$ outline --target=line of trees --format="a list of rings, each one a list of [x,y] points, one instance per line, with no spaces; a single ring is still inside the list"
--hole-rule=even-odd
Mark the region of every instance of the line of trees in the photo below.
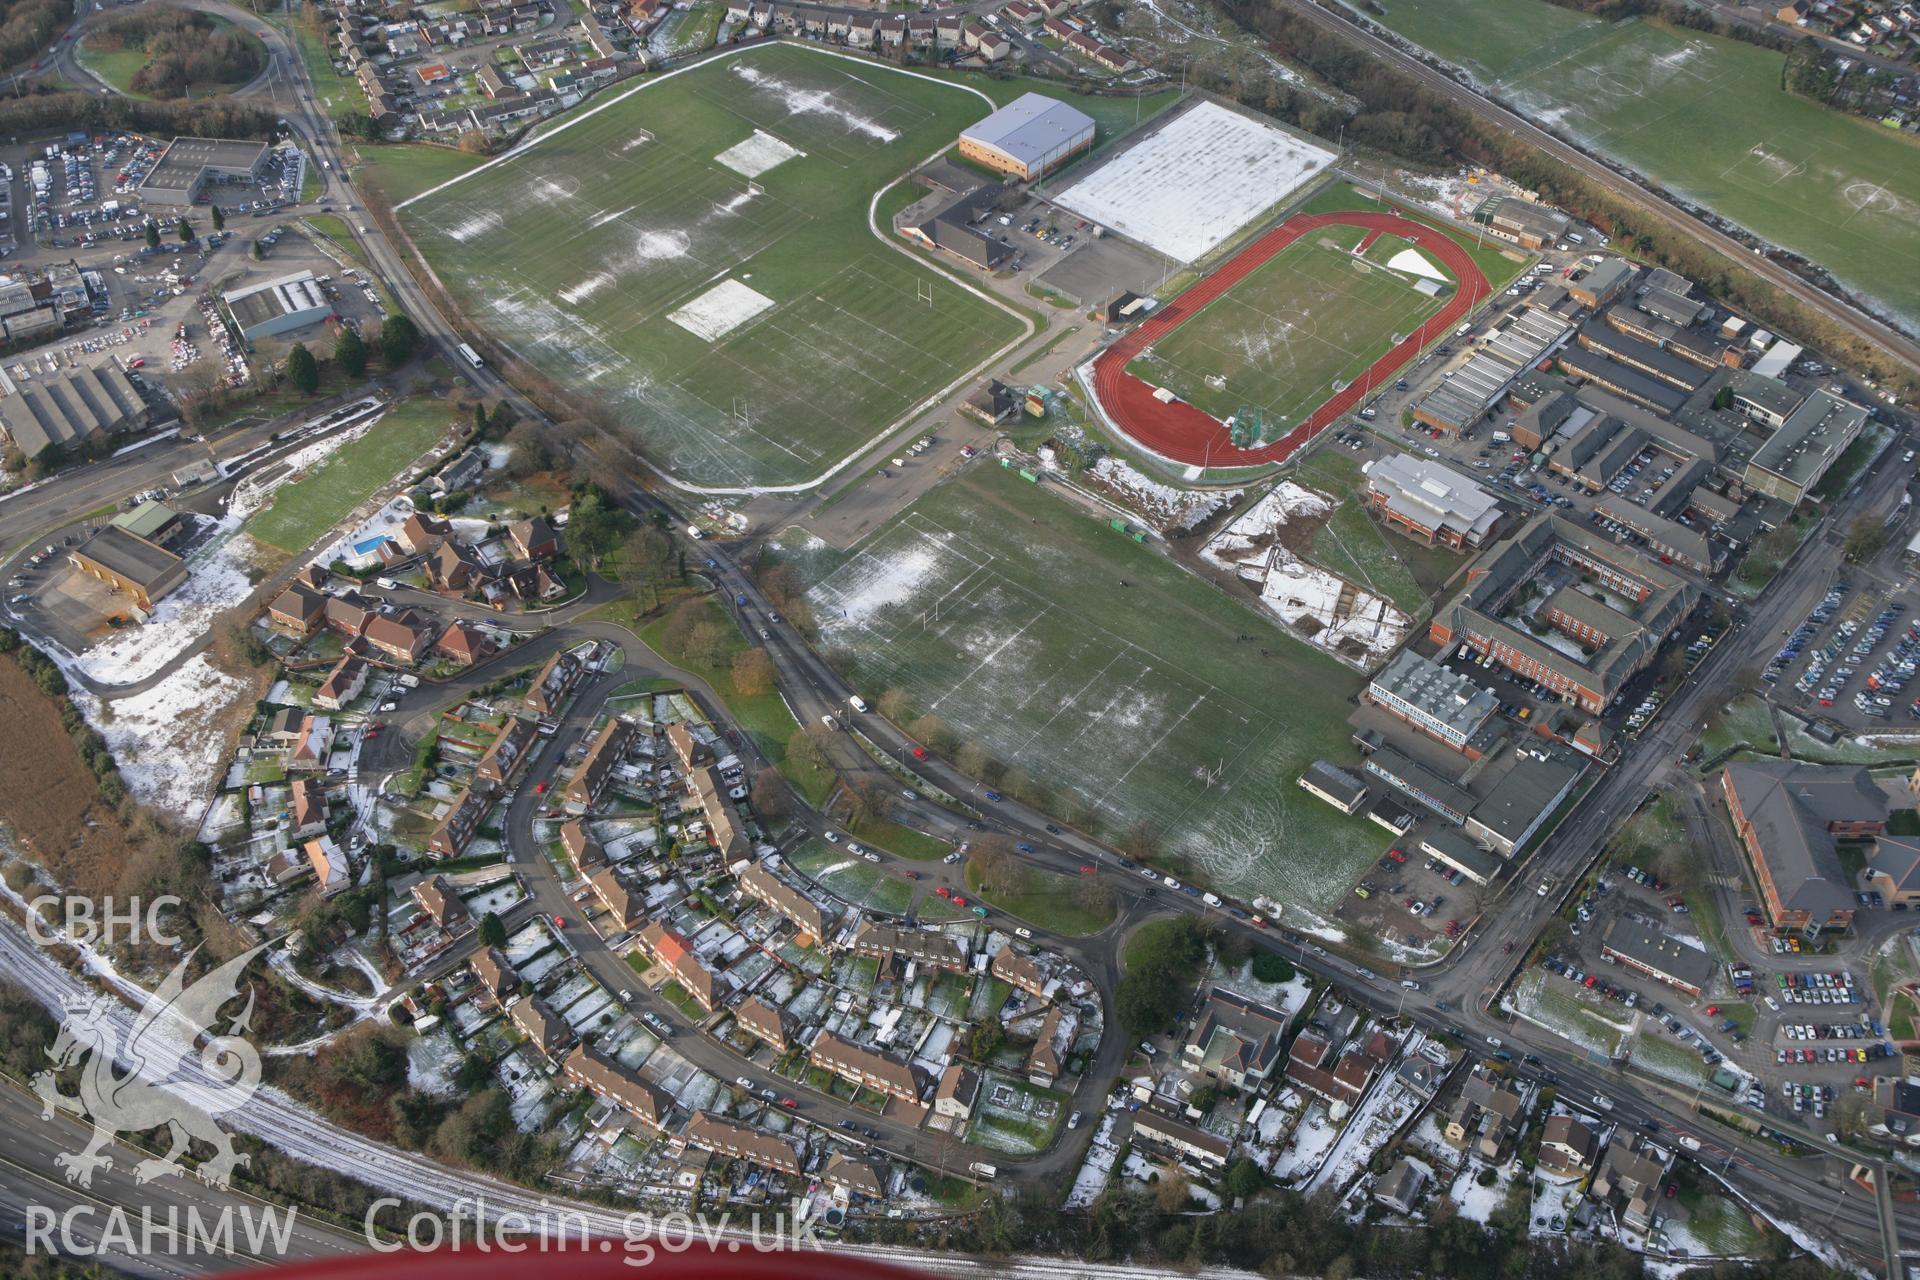
[[[72,0],[5,0],[0,6],[0,67],[11,67],[30,60],[50,43],[56,30],[72,18],[74,10]]]
[[[21,95],[0,100],[0,134],[29,135],[57,130],[132,131],[164,136],[182,135],[270,141],[277,129],[278,114],[229,96],[169,101],[137,99],[114,95],[59,90],[46,83],[22,87]]]

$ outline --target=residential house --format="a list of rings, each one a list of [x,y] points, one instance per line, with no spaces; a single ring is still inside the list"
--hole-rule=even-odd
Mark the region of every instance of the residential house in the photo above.
[[[444,817],[429,837],[428,850],[434,857],[447,858],[460,856],[492,805],[484,787],[469,787],[461,791]]]
[[[291,827],[287,833],[291,839],[300,840],[321,834],[326,829],[327,805],[325,793],[320,782],[311,778],[296,778],[291,781]]]
[[[1017,951],[1012,945],[1007,945],[994,955],[990,968],[991,975],[1036,998],[1046,998],[1049,978],[1032,958]]]
[[[475,770],[475,778],[496,787],[505,787],[531,753],[530,749],[537,740],[537,723],[529,718],[510,714],[506,724],[481,758]]]
[[[1592,1170],[1598,1149],[1598,1140],[1593,1130],[1580,1117],[1564,1114],[1556,1114],[1548,1118],[1543,1128],[1541,1145],[1538,1155],[1538,1164],[1550,1171],[1582,1177]]]
[[[819,904],[780,878],[764,865],[756,863],[738,876],[738,884],[743,894],[762,903],[791,922],[799,932],[798,940],[802,946],[811,946],[825,935],[827,918]]]
[[[614,770],[635,736],[635,727],[617,717],[609,719],[595,739],[564,792],[565,806],[569,812],[578,815],[589,811],[601,798]]]
[[[524,699],[528,708],[540,717],[549,717],[557,714],[585,672],[585,666],[572,650],[554,654],[541,669]]]
[[[1517,1123],[1523,1111],[1523,1098],[1482,1067],[1475,1070],[1462,1084],[1460,1091],[1448,1113],[1444,1133],[1446,1141],[1457,1149],[1466,1149],[1470,1143],[1480,1155],[1489,1160],[1497,1159],[1504,1144],[1515,1132]]]
[[[601,869],[592,875],[589,881],[596,897],[617,922],[617,928],[624,931],[636,927],[646,916],[644,897],[630,889],[619,877],[611,866]]]
[[[803,1172],[799,1153],[788,1139],[719,1118],[706,1111],[695,1112],[684,1133],[686,1142],[721,1155],[796,1176]]]
[[[469,967],[479,981],[482,989],[497,1004],[504,1005],[509,996],[518,986],[518,976],[501,948],[490,946],[473,954],[469,960]]]
[[[548,560],[559,554],[561,544],[559,534],[545,517],[537,516],[512,523],[508,528],[507,537],[515,556],[520,559],[532,561]]]
[[[625,1109],[656,1129],[662,1128],[673,1106],[673,1097],[581,1040],[562,1063],[564,1073],[570,1081]]]
[[[312,701],[315,706],[328,710],[338,711],[352,703],[363,692],[370,668],[367,662],[351,653],[343,655],[313,695]]]
[[[575,1033],[569,1024],[537,996],[518,999],[508,1009],[509,1016],[514,1024],[549,1060],[558,1061],[560,1053],[575,1039]]]
[[[1403,1215],[1410,1215],[1428,1180],[1426,1171],[1403,1156],[1399,1158],[1375,1186],[1372,1197],[1375,1201],[1390,1210]]]
[[[470,666],[493,654],[494,646],[484,633],[465,620],[458,620],[448,627],[434,644],[434,651],[463,666]]]
[[[330,836],[323,835],[306,842],[303,848],[314,874],[319,889],[323,896],[333,896],[352,886],[351,868],[344,853],[335,844]]]
[[[417,906],[443,928],[451,931],[470,922],[471,916],[451,882],[444,875],[436,875],[418,880],[412,887],[411,894]]]
[[[741,1028],[772,1047],[778,1053],[786,1052],[797,1026],[793,1018],[782,1009],[757,996],[752,996],[741,1003],[735,1011],[736,1020]]]
[[[1624,1137],[1616,1135],[1616,1139],[1609,1144],[1594,1175],[1590,1190],[1594,1198],[1608,1202],[1618,1209],[1625,1224],[1637,1230],[1648,1230],[1653,1224],[1654,1213],[1661,1197],[1661,1182],[1670,1163],[1669,1155],[1638,1134]]]
[[[1058,1004],[1049,1008],[1025,1064],[1025,1071],[1030,1082],[1041,1087],[1051,1087],[1063,1070],[1063,1040],[1067,1039],[1064,1023],[1065,1009]]]
[[[849,1194],[876,1200],[885,1197],[885,1185],[880,1166],[873,1160],[860,1156],[852,1156],[836,1151],[829,1158],[821,1174],[823,1180]]]
[[[323,622],[325,600],[322,594],[295,582],[278,595],[269,607],[268,614],[270,626],[301,637],[310,636]]]
[[[693,734],[683,722],[676,721],[668,725],[665,735],[682,772],[691,774],[697,766],[711,762],[712,754]]]
[[[1365,1049],[1336,1055],[1333,1042],[1310,1029],[1297,1036],[1291,1049],[1285,1074],[1288,1079],[1331,1102],[1351,1107],[1364,1095],[1376,1072],[1386,1059],[1377,1055],[1379,1037]]]
[[[1133,1115],[1133,1143],[1163,1152],[1207,1170],[1216,1172],[1224,1167],[1232,1151],[1232,1142],[1183,1122],[1144,1108]]]
[[[590,833],[584,819],[574,818],[562,824],[560,832],[562,845],[575,867],[584,872],[606,864],[607,859],[604,849]]]
[[[848,948],[853,954],[878,958],[885,964],[898,960],[953,971],[965,971],[968,967],[968,955],[965,942],[955,936],[935,931],[903,928],[863,921],[854,933]]]
[[[809,1061],[814,1065],[856,1083],[908,1103],[919,1104],[921,1087],[915,1068],[904,1058],[856,1044],[831,1031],[822,1031],[809,1048]]]
[[[441,542],[423,556],[422,569],[429,587],[444,594],[463,595],[477,586],[486,576],[486,567],[472,548],[449,539]]]
[[[1287,1018],[1281,1010],[1218,987],[1209,994],[1206,1005],[1181,1051],[1188,1067],[1225,1080],[1240,1089],[1257,1088],[1267,1080],[1280,1059]]]
[[[980,1075],[971,1068],[959,1063],[952,1063],[945,1069],[936,1091],[933,1109],[936,1115],[963,1121],[970,1118],[980,1085]]]
[[[333,723],[329,717],[310,714],[302,716],[286,761],[286,768],[291,771],[320,771],[326,768],[332,749],[334,737]]]
[[[395,535],[395,539],[409,554],[424,555],[435,550],[451,536],[451,526],[449,522],[431,514],[416,511],[407,518]]]
[[[415,665],[427,651],[434,639],[435,629],[430,620],[412,610],[405,610],[397,614],[371,616],[361,632],[361,638],[373,649],[393,662],[407,666]]]
[[[366,599],[354,591],[349,590],[336,594],[327,596],[323,606],[323,623],[329,629],[349,638],[360,636],[369,619],[374,616]]]
[[[642,930],[638,937],[639,946],[658,963],[668,969],[682,988],[704,1009],[710,1012],[716,1007],[718,1000],[717,984],[712,974],[694,953],[684,938],[655,921]]]

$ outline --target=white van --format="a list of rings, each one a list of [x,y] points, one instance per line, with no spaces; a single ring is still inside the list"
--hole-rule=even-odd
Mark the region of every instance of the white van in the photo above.
[[[687,536],[693,540],[702,540],[705,536],[702,530],[698,526],[690,525],[686,527]]]
[[[821,718],[822,724],[827,730],[832,731],[836,729],[837,725],[834,717],[830,714],[823,714]]]
[[[1220,907],[1223,901],[1215,894],[1211,892],[1207,892],[1202,895],[1202,900],[1207,906],[1214,907]]]
[[[868,711],[868,706],[862,697],[856,694],[848,697],[848,704],[856,713],[864,713]]]
[[[397,589],[399,584],[394,579],[387,577],[380,577],[375,579],[375,585],[379,588],[385,590],[393,590]]]

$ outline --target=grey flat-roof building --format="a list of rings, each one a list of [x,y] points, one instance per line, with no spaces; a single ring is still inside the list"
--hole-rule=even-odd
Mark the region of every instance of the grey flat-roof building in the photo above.
[[[332,312],[332,305],[311,271],[304,271],[224,294],[223,299],[242,337],[250,343],[259,338],[293,331],[324,319]]]
[[[1081,111],[1057,99],[1030,91],[959,135],[959,150],[963,157],[1029,181],[1044,175],[1094,144],[1095,121]]]
[[[1869,410],[1822,389],[1814,391],[1795,409],[1751,458],[1744,477],[1748,486],[1790,505],[1800,503],[1860,434],[1868,418]]]
[[[0,402],[0,425],[21,453],[32,460],[53,444],[65,450],[79,449],[98,439],[118,435],[145,425],[150,412],[147,403],[118,364],[109,361],[93,368],[70,370],[58,376],[16,388],[14,395]]]
[[[1520,849],[1540,828],[1572,790],[1585,771],[1587,763],[1575,753],[1543,740],[1519,746],[1511,768],[1479,800],[1465,825],[1466,832],[1482,840],[1509,858]]]
[[[1456,869],[1478,884],[1487,884],[1498,875],[1504,863],[1501,857],[1485,849],[1453,828],[1442,827],[1421,838],[1421,851]]]
[[[182,207],[193,204],[210,180],[233,180],[250,182],[256,178],[269,152],[266,144],[253,141],[176,137],[138,186],[137,195],[144,205]]]
[[[1468,752],[1470,742],[1489,721],[1498,706],[1493,690],[1475,686],[1470,679],[1435,661],[1404,648],[1368,683],[1366,698],[1457,751]]]

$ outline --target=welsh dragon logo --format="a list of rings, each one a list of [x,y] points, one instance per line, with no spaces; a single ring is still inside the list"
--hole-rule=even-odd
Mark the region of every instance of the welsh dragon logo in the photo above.
[[[235,1168],[248,1162],[212,1118],[243,1106],[261,1084],[261,1063],[257,1050],[241,1035],[247,1028],[255,1000],[250,987],[245,1008],[218,1034],[213,1026],[222,1008],[237,997],[240,974],[263,947],[255,947],[186,986],[184,975],[193,953],[182,960],[136,1013],[106,994],[67,1002],[62,1026],[48,1055],[54,1065],[29,1082],[43,1101],[43,1118],[51,1118],[57,1108],[85,1113],[95,1128],[84,1150],[55,1157],[69,1182],[87,1188],[95,1171],[112,1168],[112,1156],[104,1151],[117,1134],[146,1132],[165,1126],[173,1144],[164,1155],[138,1162],[135,1178],[141,1184],[182,1170],[180,1161],[194,1139],[214,1149],[213,1156],[199,1164],[197,1174],[212,1186],[226,1188]],[[76,1096],[59,1092],[57,1073],[83,1061]]]

